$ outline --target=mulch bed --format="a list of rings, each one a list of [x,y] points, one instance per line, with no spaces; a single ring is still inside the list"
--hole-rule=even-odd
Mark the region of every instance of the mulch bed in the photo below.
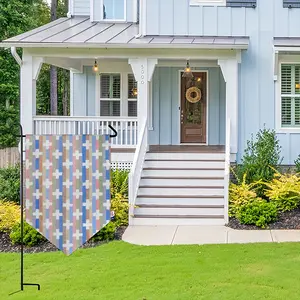
[[[12,244],[8,234],[4,233],[0,233],[0,253],[3,252],[20,252],[21,250],[21,246],[19,245],[14,245]],[[46,241],[37,246],[29,247],[25,247],[24,245],[24,253],[29,253],[50,252],[59,251],[55,246],[48,241]],[[90,248],[102,245],[107,243],[107,241],[93,242],[90,240],[87,242],[82,246],[79,248]],[[117,229],[114,240],[121,240],[122,236],[125,231],[127,227],[126,226],[122,226]]]
[[[300,207],[292,211],[286,212],[280,214],[277,221],[271,224],[266,228],[264,229],[266,230],[275,229],[292,229],[296,230],[296,229],[300,230]],[[246,225],[240,224],[238,220],[235,218],[230,218],[229,222],[227,226],[228,227],[235,229],[242,230],[265,230],[254,225]]]

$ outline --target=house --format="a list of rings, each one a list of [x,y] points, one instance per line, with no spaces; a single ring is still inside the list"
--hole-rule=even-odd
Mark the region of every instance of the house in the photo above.
[[[112,141],[112,162],[115,167],[131,169],[129,181],[129,195],[131,206],[130,225],[157,224],[225,224],[228,220],[228,182],[230,162],[240,161],[248,139],[264,126],[276,129],[283,150],[284,164],[292,165],[300,150],[300,0],[75,0],[70,0],[70,11],[67,18],[63,18],[2,42],[2,46],[11,48],[12,53],[21,65],[21,119],[25,134],[100,134],[109,132],[109,123],[117,129],[118,137]],[[58,117],[48,116],[37,116],[35,112],[35,85],[42,62],[71,70],[71,116]],[[16,47],[24,48],[21,60],[16,53]]]

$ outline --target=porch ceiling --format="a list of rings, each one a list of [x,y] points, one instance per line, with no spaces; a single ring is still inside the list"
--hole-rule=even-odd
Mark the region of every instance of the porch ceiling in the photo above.
[[[247,49],[249,44],[249,37],[220,36],[216,37],[204,36],[146,36],[138,38],[139,28],[138,24],[128,23],[115,23],[91,22],[89,18],[77,17],[75,18],[61,18],[45,25],[30,31],[3,41],[1,43],[3,47],[26,47],[30,48],[35,47],[86,48],[183,48],[206,49],[236,49],[238,50]]]

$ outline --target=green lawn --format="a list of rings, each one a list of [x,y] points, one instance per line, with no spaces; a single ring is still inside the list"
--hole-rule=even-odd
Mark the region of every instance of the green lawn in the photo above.
[[[235,299],[259,300],[264,299],[299,299],[300,277],[300,244],[274,244],[222,245],[194,246],[171,246],[149,247],[135,246],[120,242],[114,242],[92,249],[79,250],[68,257],[59,252],[53,253],[25,254],[25,281],[30,282],[36,282],[41,284],[41,291],[37,291],[35,287],[25,287],[25,291],[9,296],[7,295],[19,289],[19,254],[0,254],[0,299],[56,300],[73,299],[87,300],[91,299],[108,300],[140,300],[144,299],[169,300],[214,299],[218,300]]]

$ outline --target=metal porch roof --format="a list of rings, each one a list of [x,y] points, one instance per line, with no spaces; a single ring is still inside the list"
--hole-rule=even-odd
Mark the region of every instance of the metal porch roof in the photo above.
[[[3,47],[64,47],[80,48],[84,47],[89,48],[187,48],[210,49],[247,49],[249,44],[249,37],[240,37],[226,36],[222,37],[206,36],[146,36],[137,38],[139,27],[137,24],[129,23],[114,23],[90,22],[89,18],[78,17],[74,18],[61,18],[45,25],[17,36],[5,40],[1,43]]]

